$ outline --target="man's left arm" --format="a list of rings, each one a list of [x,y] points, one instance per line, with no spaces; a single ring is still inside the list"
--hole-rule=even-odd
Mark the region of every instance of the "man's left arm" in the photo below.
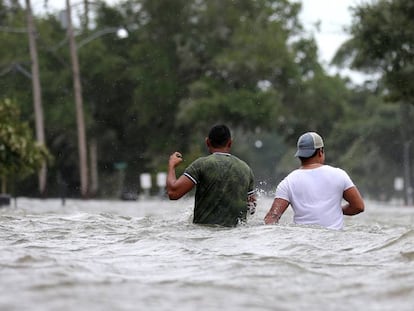
[[[253,215],[255,213],[257,204],[257,200],[256,191],[254,188],[254,176],[253,172],[250,167],[250,174],[249,189],[250,189],[247,195],[247,212],[251,215]]]
[[[252,215],[255,213],[257,204],[257,199],[256,194],[253,190],[253,192],[248,194],[247,200],[247,204],[248,212],[251,216]]]
[[[364,202],[358,190],[355,186],[353,186],[344,191],[343,196],[343,197],[348,203],[343,206],[342,207],[343,214],[346,215],[350,216],[358,214],[364,211],[365,205],[364,207]]]

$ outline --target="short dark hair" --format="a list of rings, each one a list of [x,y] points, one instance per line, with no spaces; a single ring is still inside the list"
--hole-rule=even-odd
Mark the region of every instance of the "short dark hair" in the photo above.
[[[218,125],[216,125],[211,128],[208,137],[210,141],[211,146],[215,148],[220,147],[224,147],[231,138],[231,134],[229,129],[226,125],[222,124]]]
[[[321,150],[323,151],[324,148],[322,146],[321,148],[315,149],[314,153],[310,156],[308,157],[299,157],[299,158],[301,161],[309,159],[315,156],[316,156],[316,155],[320,149]]]

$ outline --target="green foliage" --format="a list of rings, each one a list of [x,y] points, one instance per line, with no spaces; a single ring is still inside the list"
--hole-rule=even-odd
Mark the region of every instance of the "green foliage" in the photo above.
[[[205,82],[201,81],[194,83],[190,88],[191,98],[182,101],[179,113],[177,117],[179,122],[191,124],[197,120],[200,127],[207,128],[212,124],[219,122],[229,122],[236,126],[240,126],[246,129],[253,129],[260,125],[264,127],[271,128],[274,121],[277,116],[277,103],[278,97],[275,91],[263,92],[245,89],[237,90],[233,89],[223,92],[220,85],[217,85],[217,89],[209,87],[209,84],[214,84],[217,82],[208,78]]]
[[[413,151],[406,151],[405,146],[410,146],[414,132],[412,124],[414,101],[414,56],[413,52],[414,42],[414,2],[405,0],[381,0],[370,3],[362,4],[353,9],[354,23],[350,29],[351,39],[344,44],[337,53],[332,62],[341,65],[348,65],[353,68],[381,74],[379,82],[376,86],[377,96],[365,96],[365,106],[360,108],[361,114],[352,121],[346,124],[346,133],[353,133],[355,140],[348,151],[342,158],[345,162],[350,163],[356,154],[362,152],[364,156],[357,166],[361,176],[365,176],[369,173],[374,176],[383,176],[379,178],[364,178],[367,191],[374,192],[379,189],[382,196],[389,198],[392,193],[392,182],[396,176],[404,176],[408,194],[412,178],[409,174],[410,168],[406,166]],[[407,153],[406,159],[402,156]]]
[[[326,143],[326,149],[327,161],[346,168],[359,187],[363,194],[373,196],[374,194],[383,199],[389,199],[394,194],[393,183],[395,177],[401,175],[402,171],[399,163],[402,163],[402,143],[399,131],[399,107],[385,102],[378,97],[367,91],[355,92],[350,102],[355,109],[347,109],[342,122],[338,122],[333,129],[335,135],[329,137]]]
[[[351,39],[342,46],[333,61],[337,64],[345,64],[349,63],[351,67],[370,72],[378,72],[382,74],[386,86],[388,90],[388,98],[393,101],[405,101],[403,102],[414,104],[414,59],[413,51],[414,43],[414,2],[405,0],[380,0],[374,2],[360,5],[353,10],[354,23],[350,29]]]
[[[9,99],[4,99],[0,101],[0,175],[3,179],[10,177],[23,178],[36,171],[49,156],[47,149],[43,146],[37,145],[32,136],[32,133],[27,123],[20,120],[20,112],[15,102]]]
[[[335,85],[325,74],[318,62],[315,40],[301,36],[303,30],[298,18],[300,4],[283,0],[237,1],[191,1],[129,0],[113,8],[102,2],[93,7],[95,19],[94,28],[77,30],[77,42],[90,42],[78,48],[88,137],[99,144],[99,171],[105,176],[114,174],[113,163],[121,161],[128,163],[126,174],[127,183],[132,184],[140,172],[159,170],[164,167],[169,154],[177,149],[200,155],[199,140],[213,123],[224,122],[247,134],[262,131],[280,131],[280,140],[294,136],[307,126],[329,128],[340,111],[343,103],[338,101],[329,93],[330,87]],[[56,164],[49,175],[62,174],[72,188],[77,188],[77,144],[70,63],[65,32],[54,15],[36,17],[36,25],[39,33],[38,40],[47,143],[56,159]],[[30,80],[20,73],[3,75],[0,84],[5,95],[17,97],[22,104],[23,117],[33,123],[30,88]],[[12,45],[27,68],[28,60],[27,43],[9,33],[5,44]],[[123,26],[128,30],[128,38],[121,39],[110,33],[87,40],[101,30]],[[317,96],[325,94],[323,120],[312,117],[319,104]],[[24,14],[20,9],[20,19],[13,18],[14,26],[25,27]],[[335,86],[334,94],[341,87]],[[9,61],[14,61],[11,52]],[[309,98],[313,94],[312,106]]]

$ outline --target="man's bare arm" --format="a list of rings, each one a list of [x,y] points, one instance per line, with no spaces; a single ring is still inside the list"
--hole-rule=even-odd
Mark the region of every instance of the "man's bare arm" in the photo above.
[[[248,212],[251,216],[252,215],[256,212],[257,200],[256,195],[257,194],[253,193],[249,195],[248,194],[247,201]]]
[[[194,187],[194,183],[189,178],[185,176],[180,176],[177,180],[175,169],[183,160],[181,154],[178,152],[174,152],[169,158],[167,178],[166,185],[168,196],[171,200],[176,200],[180,198],[187,193]]]
[[[364,202],[357,188],[354,186],[344,191],[343,197],[348,203],[342,206],[342,210],[344,215],[349,215],[349,216],[358,214],[364,211],[365,205],[364,207]]]
[[[289,205],[289,202],[283,199],[279,198],[275,198],[271,207],[264,219],[265,224],[272,224],[277,223]]]

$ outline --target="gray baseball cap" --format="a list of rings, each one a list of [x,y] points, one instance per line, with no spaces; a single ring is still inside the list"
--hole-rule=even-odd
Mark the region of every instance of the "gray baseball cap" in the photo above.
[[[307,158],[312,156],[317,149],[324,147],[324,145],[323,140],[321,136],[315,132],[308,132],[300,136],[297,142],[297,152],[295,153],[295,157],[300,157]]]

